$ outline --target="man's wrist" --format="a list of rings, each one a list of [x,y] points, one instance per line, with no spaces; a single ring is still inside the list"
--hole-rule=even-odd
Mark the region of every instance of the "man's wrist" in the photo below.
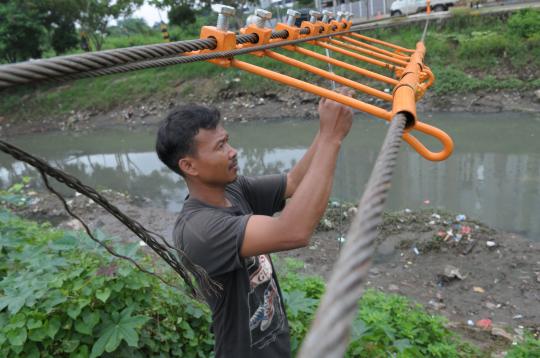
[[[327,145],[331,145],[339,147],[341,146],[342,142],[343,139],[335,136],[336,135],[325,135],[324,133],[320,133],[319,137],[320,141],[320,144]]]

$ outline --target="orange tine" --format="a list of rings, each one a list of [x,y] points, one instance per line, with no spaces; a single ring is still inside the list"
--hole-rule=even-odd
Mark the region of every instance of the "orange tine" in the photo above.
[[[342,36],[337,36],[333,38],[341,39],[345,41],[364,48],[372,50],[381,54],[383,54],[397,59],[402,60],[407,62],[410,58],[410,56],[407,56],[403,55],[383,49],[372,45],[367,44],[367,43],[356,40],[344,35],[340,35]]]
[[[351,32],[350,35],[363,40],[382,45],[400,51],[410,53],[414,53],[415,49],[409,49],[390,43],[377,39],[373,38],[363,35],[357,33]]]
[[[389,84],[395,87],[399,82],[398,80],[361,68],[355,66],[339,60],[318,53],[304,48],[302,47],[294,46],[294,51],[304,55],[309,56],[318,60],[326,62],[335,65],[359,74],[363,76]],[[287,46],[286,49],[290,49]]]
[[[373,57],[378,58],[387,62],[391,62],[401,66],[406,66],[408,62],[396,58],[381,54],[368,50],[362,48],[358,46],[348,44],[344,42],[335,40],[336,39],[330,39],[329,42],[335,45],[339,46],[368,55]]]
[[[393,65],[374,59],[346,50],[342,49],[342,48],[319,41],[315,41],[316,45],[323,47],[335,52],[343,54],[347,56],[352,57],[358,60],[365,62],[394,71],[397,69],[403,69],[403,67]]]
[[[287,64],[293,66],[297,67],[323,77],[354,89],[390,102],[392,101],[392,95],[388,94],[384,92],[351,80],[319,68],[274,52],[268,50],[264,53],[269,57]]]
[[[313,94],[333,100],[383,119],[390,120],[392,115],[392,113],[378,107],[324,88],[299,80],[295,78],[272,71],[252,64],[237,60],[233,58],[230,62],[232,66],[243,70],[272,80]]]

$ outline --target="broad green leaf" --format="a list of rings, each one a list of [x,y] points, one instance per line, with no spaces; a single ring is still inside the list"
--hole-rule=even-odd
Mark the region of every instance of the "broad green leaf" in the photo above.
[[[41,327],[43,324],[41,320],[37,320],[32,318],[30,318],[27,322],[26,324],[28,329],[35,329]]]
[[[27,332],[26,328],[17,328],[17,329],[10,331],[6,335],[11,345],[16,346],[20,346],[24,344],[27,338]]]
[[[406,349],[410,347],[411,347],[410,341],[407,339],[401,339],[394,341],[393,345],[398,349],[399,353],[401,353]]]
[[[110,296],[111,292],[112,291],[108,288],[106,288],[102,290],[98,290],[96,293],[96,297],[101,301],[105,303]]]
[[[74,351],[78,346],[80,342],[79,340],[75,339],[73,340],[62,340],[62,347],[65,352],[70,353]]]
[[[14,296],[5,296],[0,298],[0,311],[7,307],[9,312],[12,314],[16,314],[24,305],[27,298],[19,296],[12,297]]]
[[[108,340],[105,346],[105,351],[109,353],[113,352],[120,344],[122,340],[122,336],[118,325],[114,325],[111,330],[111,332]]]
[[[92,335],[92,327],[85,322],[79,320],[75,322],[75,330],[80,333],[86,335]]]
[[[33,330],[29,330],[28,333],[28,337],[31,341],[40,342],[47,336],[47,328],[43,326]]]
[[[80,315],[81,311],[81,307],[80,307],[77,305],[71,305],[67,310],[67,312],[68,316],[72,318],[74,320]]]
[[[54,337],[58,331],[61,325],[60,318],[59,320],[56,316],[48,321],[47,328],[47,334],[51,339],[54,338]]]

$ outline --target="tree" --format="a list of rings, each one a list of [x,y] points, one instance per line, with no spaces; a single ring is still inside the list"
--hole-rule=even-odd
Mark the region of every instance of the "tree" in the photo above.
[[[32,2],[25,2],[14,0],[0,1],[0,58],[8,62],[15,62],[25,60],[31,58],[40,58],[44,48],[43,43],[46,36],[45,28],[42,23],[42,17]]]
[[[195,13],[189,5],[185,4],[183,4],[176,6],[170,8],[172,9],[168,12],[169,22],[175,25],[182,26],[192,24],[196,22],[196,18]]]
[[[102,45],[107,32],[107,27],[108,23],[111,18],[116,19],[122,16],[128,16],[139,6],[145,1],[143,0],[118,0],[114,1],[108,0],[72,0],[76,1],[80,10],[80,14],[78,19],[81,27],[81,30],[87,34],[94,46],[95,50],[101,50]]]

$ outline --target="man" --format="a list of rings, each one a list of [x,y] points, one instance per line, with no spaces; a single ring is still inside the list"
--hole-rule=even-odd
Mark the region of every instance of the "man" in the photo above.
[[[197,105],[188,105],[173,110],[164,121],[158,131],[156,149],[159,157],[167,166],[185,179],[189,193],[174,229],[175,244],[196,264],[204,268],[212,279],[222,285],[222,291],[217,294],[204,294],[212,312],[216,357],[245,357],[270,358],[290,356],[289,330],[280,289],[269,254],[307,246],[313,232],[325,210],[331,192],[334,172],[341,143],[349,131],[352,121],[352,113],[349,108],[330,100],[322,99],[319,104],[320,128],[312,144],[303,157],[288,174],[253,177],[238,176],[237,152],[229,143],[229,136],[221,124],[219,112],[215,109]],[[281,214],[275,218],[273,214],[282,210]],[[285,207],[286,198],[291,198]]]

